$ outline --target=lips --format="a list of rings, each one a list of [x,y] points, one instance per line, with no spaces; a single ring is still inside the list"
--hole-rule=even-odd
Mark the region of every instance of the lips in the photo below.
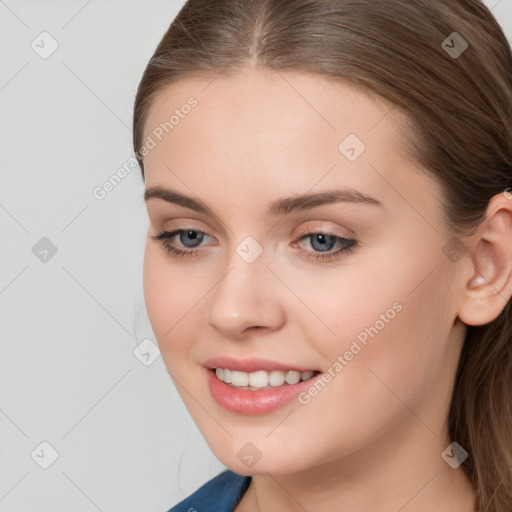
[[[288,404],[298,397],[298,395],[312,385],[320,375],[320,371],[300,365],[260,359],[237,359],[225,357],[210,359],[204,363],[206,381],[212,397],[221,406],[231,412],[248,415],[258,415],[268,413]],[[289,384],[273,387],[264,387],[260,389],[240,389],[224,382],[215,374],[218,368],[224,369],[228,368],[234,372],[256,372],[263,370],[270,372],[275,371],[308,373],[313,372],[313,376],[307,380],[298,382],[294,384]]]
[[[313,372],[320,371],[320,369],[308,367],[291,363],[285,363],[271,360],[254,358],[248,359],[237,359],[229,357],[219,357],[215,358],[209,359],[202,364],[208,369],[225,368],[232,370],[246,372],[248,373],[260,370],[270,371],[274,370],[287,371],[296,371],[300,372],[313,371]]]

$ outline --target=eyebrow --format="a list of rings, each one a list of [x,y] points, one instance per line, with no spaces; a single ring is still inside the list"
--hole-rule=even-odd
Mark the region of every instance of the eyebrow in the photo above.
[[[287,198],[277,200],[271,203],[268,208],[268,213],[275,216],[288,214],[292,212],[297,212],[307,210],[319,206],[327,204],[343,202],[364,204],[377,206],[385,208],[383,204],[377,199],[366,195],[352,188],[343,188],[323,192],[298,195]],[[175,191],[158,186],[154,186],[145,190],[144,195],[144,201],[147,202],[152,199],[158,198],[170,203],[182,206],[203,214],[215,216],[213,212],[206,204],[199,200],[184,195]]]

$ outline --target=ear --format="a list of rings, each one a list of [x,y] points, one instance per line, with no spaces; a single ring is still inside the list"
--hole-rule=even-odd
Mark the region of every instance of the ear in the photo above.
[[[472,268],[464,290],[458,313],[460,320],[466,324],[476,326],[488,324],[497,318],[511,298],[512,294],[512,195],[506,192],[494,196],[489,203],[485,219],[480,226],[468,254],[471,260]]]

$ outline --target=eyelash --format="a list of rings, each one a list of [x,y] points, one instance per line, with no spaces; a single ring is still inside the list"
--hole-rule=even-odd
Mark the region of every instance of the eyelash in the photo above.
[[[292,243],[294,244],[314,235],[322,235],[334,238],[335,242],[341,244],[341,248],[333,252],[326,253],[318,252],[314,252],[302,249],[300,252],[305,254],[308,259],[325,262],[331,261],[340,257],[345,253],[349,254],[353,252],[359,247],[359,243],[356,239],[340,237],[329,231],[317,231],[307,228],[300,233],[301,236]],[[162,231],[151,237],[153,240],[161,242],[165,250],[174,257],[197,257],[202,251],[202,249],[197,249],[185,250],[176,248],[171,244],[170,240],[181,233],[189,231],[207,236],[205,232],[189,228],[170,231]]]

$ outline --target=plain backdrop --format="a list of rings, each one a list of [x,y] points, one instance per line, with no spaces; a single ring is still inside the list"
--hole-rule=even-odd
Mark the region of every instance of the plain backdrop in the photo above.
[[[184,0],[0,0],[0,432],[0,512],[141,512],[164,512],[224,468],[210,451],[182,403],[160,357],[145,309],[142,288],[142,263],[148,218],[142,199],[144,184],[138,168],[132,168],[118,185],[99,199],[95,193],[132,156],[132,109],[136,88],[149,58]],[[512,41],[512,0],[486,1]]]

